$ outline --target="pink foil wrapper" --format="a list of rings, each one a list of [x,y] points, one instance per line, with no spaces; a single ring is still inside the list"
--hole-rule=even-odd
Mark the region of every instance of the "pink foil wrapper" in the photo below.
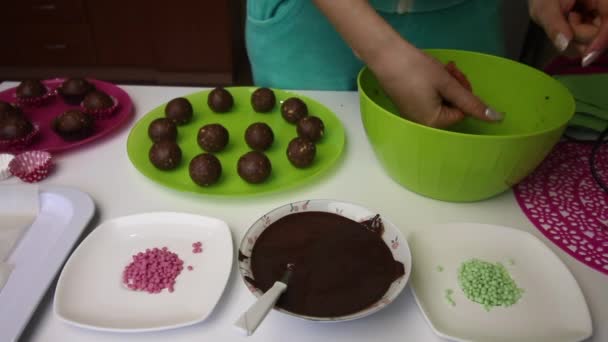
[[[84,112],[89,114],[91,115],[96,119],[97,119],[101,120],[110,118],[116,113],[119,106],[120,105],[118,101],[115,97],[111,96],[110,96],[114,104],[111,107],[102,109],[87,109],[81,102],[81,107]]]
[[[17,155],[9,164],[9,169],[11,173],[26,182],[31,183],[38,182],[47,177],[52,167],[52,158],[50,153],[43,151],[29,151]]]
[[[47,89],[47,93],[41,96],[28,98],[21,98],[15,95],[16,102],[19,106],[24,107],[39,107],[43,106],[49,102],[55,97],[57,93],[56,89],[51,89],[49,86],[45,85],[46,89]]]
[[[21,151],[29,146],[39,134],[40,130],[38,126],[34,124],[33,129],[30,133],[23,137],[16,139],[4,140],[0,140],[0,152],[17,152]]]

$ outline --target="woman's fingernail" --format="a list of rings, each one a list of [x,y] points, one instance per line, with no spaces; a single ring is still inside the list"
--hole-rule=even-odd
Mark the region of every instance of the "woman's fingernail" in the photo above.
[[[586,67],[590,65],[599,57],[599,53],[597,51],[593,51],[584,56],[584,57],[582,60],[582,67]]]
[[[501,121],[503,118],[504,117],[503,113],[497,111],[489,107],[487,107],[484,114],[489,119],[493,121]]]
[[[570,42],[568,38],[562,33],[558,33],[556,37],[555,38],[554,43],[557,48],[560,52],[564,52],[567,49]]]

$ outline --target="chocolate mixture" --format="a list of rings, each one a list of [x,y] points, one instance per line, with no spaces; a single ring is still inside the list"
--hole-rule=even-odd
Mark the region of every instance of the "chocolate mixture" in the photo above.
[[[254,279],[245,279],[255,286],[265,292],[285,273],[287,263],[295,263],[295,268],[286,291],[277,302],[277,306],[298,314],[321,317],[335,317],[355,313],[364,309],[381,299],[392,282],[404,274],[404,267],[402,263],[395,261],[389,249],[381,238],[383,230],[379,217],[364,223],[359,223],[335,214],[322,212],[305,212],[288,215],[271,224],[259,237],[251,254],[251,265]]]

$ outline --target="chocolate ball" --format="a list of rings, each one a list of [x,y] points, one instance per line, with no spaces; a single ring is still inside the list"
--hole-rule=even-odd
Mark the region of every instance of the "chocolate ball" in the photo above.
[[[179,164],[181,162],[182,154],[180,147],[174,141],[164,140],[153,144],[149,152],[149,158],[152,164],[157,168],[161,170],[168,170],[176,168]]]
[[[166,118],[157,118],[151,122],[148,128],[148,135],[153,142],[158,142],[164,140],[176,141],[177,135],[177,128],[174,122]]]
[[[229,111],[232,107],[234,103],[233,97],[227,90],[222,87],[215,87],[208,95],[207,103],[211,110],[217,113],[224,113]]]
[[[18,86],[16,90],[16,96],[20,98],[33,98],[42,96],[47,93],[47,88],[38,80],[23,80]]]
[[[101,110],[109,108],[113,106],[114,102],[110,96],[104,92],[98,90],[94,90],[87,93],[84,98],[83,105],[86,109],[93,110]]]
[[[310,140],[305,138],[297,137],[292,139],[288,145],[287,152],[287,158],[295,167],[299,168],[303,168],[307,167],[312,164],[316,154],[316,147],[314,143]]]
[[[12,106],[11,104],[3,101],[0,101],[0,121],[16,115],[17,116],[23,116],[22,110],[17,107]]]
[[[315,116],[305,116],[297,122],[297,130],[298,136],[309,139],[314,142],[319,141],[323,137],[324,133],[324,125],[321,119]]]
[[[10,103],[2,101],[0,101],[0,114],[7,112],[11,112],[15,110],[15,107],[10,104]]]
[[[23,138],[30,134],[34,129],[33,124],[24,117],[20,115],[14,114],[14,112],[9,112],[0,122],[0,140],[11,140]]]
[[[59,95],[63,98],[66,103],[74,105],[79,105],[84,99],[87,94],[96,88],[86,80],[81,78],[67,78],[61,85],[58,90]]]
[[[193,108],[190,102],[184,98],[181,97],[170,100],[167,104],[165,108],[165,116],[169,119],[173,121],[177,125],[182,125],[187,123],[191,121],[193,114]]]
[[[307,106],[303,101],[298,98],[292,97],[284,101],[281,106],[281,111],[283,118],[287,121],[291,123],[295,123],[302,118],[308,115],[308,110]]]
[[[240,177],[249,183],[256,184],[264,182],[269,176],[272,168],[270,161],[264,153],[257,151],[250,151],[239,158],[237,166],[237,171]]]
[[[271,111],[275,106],[276,102],[276,98],[274,93],[271,89],[267,88],[258,88],[252,93],[251,98],[251,104],[254,110],[259,113],[263,113]]]
[[[218,124],[209,124],[200,128],[197,135],[197,141],[199,146],[203,149],[208,152],[218,152],[224,149],[228,143],[229,139],[229,132],[222,125]]]
[[[272,130],[266,123],[258,122],[252,124],[246,129],[245,134],[245,140],[248,146],[254,150],[261,151],[267,150],[272,144],[274,140],[274,135]]]
[[[221,176],[222,170],[221,164],[217,157],[209,153],[204,153],[198,155],[192,159],[189,165],[189,175],[194,182],[200,186],[208,186],[217,182]]]
[[[52,123],[52,129],[61,137],[66,140],[80,140],[89,136],[93,133],[94,125],[94,118],[88,114],[78,110],[68,110],[56,117],[54,119]]]

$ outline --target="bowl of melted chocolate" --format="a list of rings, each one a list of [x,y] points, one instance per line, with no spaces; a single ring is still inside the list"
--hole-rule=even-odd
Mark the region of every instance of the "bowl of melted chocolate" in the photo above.
[[[248,288],[256,297],[260,296],[284,275],[287,263],[295,265],[286,290],[278,300],[275,309],[281,312],[311,321],[342,321],[360,318],[376,312],[388,305],[398,296],[407,283],[411,269],[411,254],[406,240],[400,230],[382,216],[356,204],[331,200],[308,200],[288,204],[265,214],[252,225],[242,240],[239,250],[239,267],[242,278]]]

